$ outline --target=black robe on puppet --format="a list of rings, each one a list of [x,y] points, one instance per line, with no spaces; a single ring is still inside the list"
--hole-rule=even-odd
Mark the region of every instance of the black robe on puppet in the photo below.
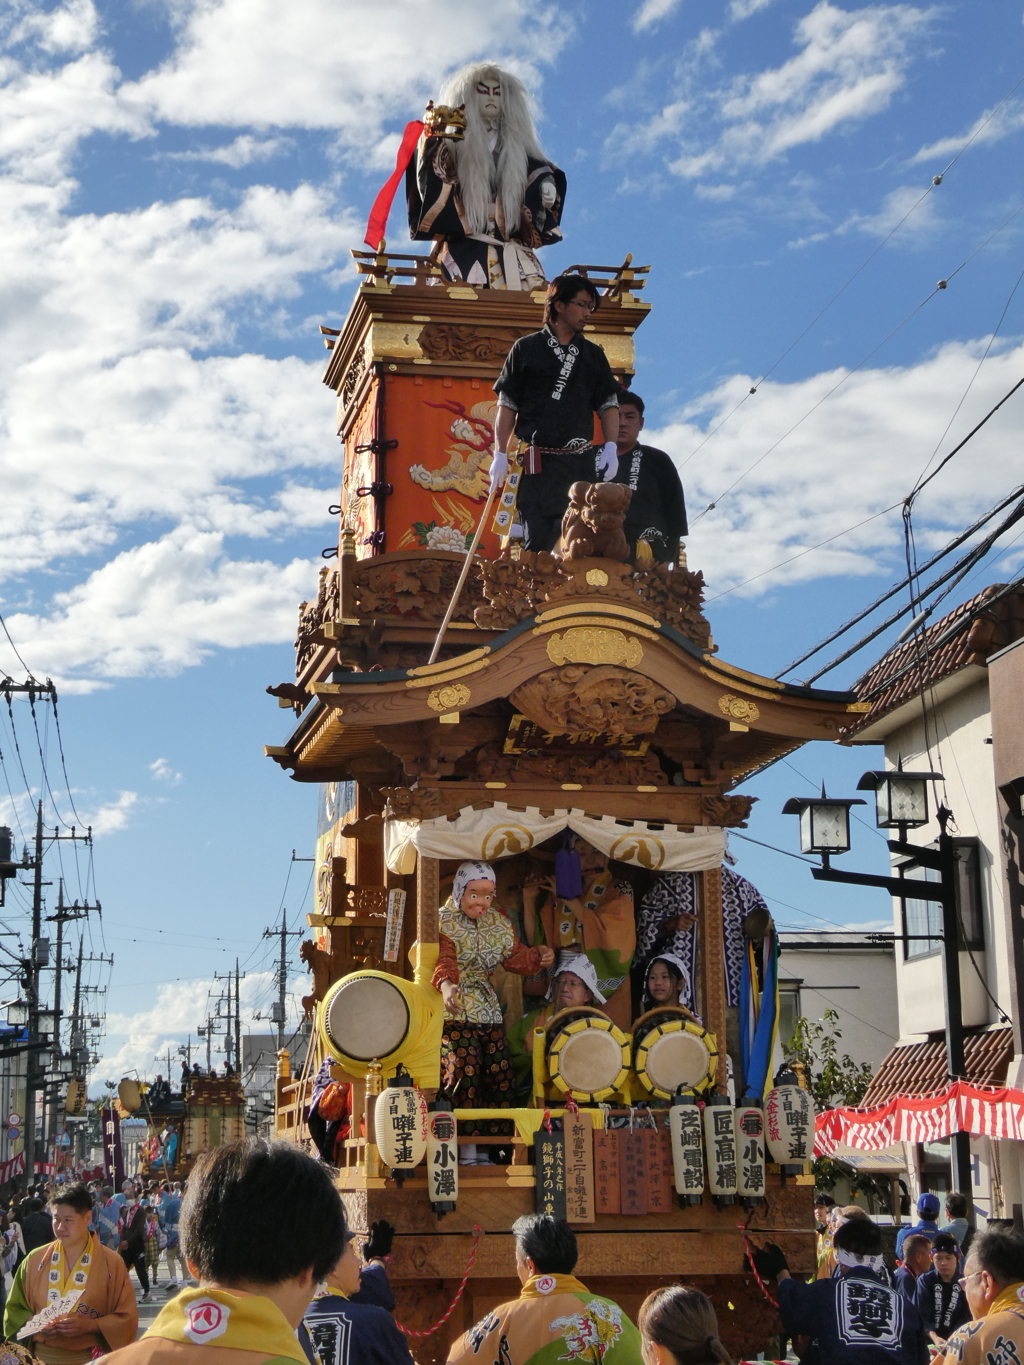
[[[532,290],[543,287],[547,280],[535,250],[562,240],[560,226],[566,189],[566,176],[540,150],[529,113],[525,89],[516,77],[485,64],[466,68],[447,83],[440,98],[448,106],[466,105],[467,130],[460,140],[422,135],[405,174],[410,234],[414,240],[443,242],[438,258],[448,277],[478,287]],[[477,107],[476,82],[481,77],[500,78],[502,113],[497,129],[485,128]]]

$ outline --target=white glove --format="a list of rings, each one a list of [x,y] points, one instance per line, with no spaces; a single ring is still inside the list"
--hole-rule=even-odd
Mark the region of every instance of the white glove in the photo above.
[[[508,454],[496,448],[493,453],[490,469],[490,484],[491,490],[499,489],[505,482],[508,472]]]
[[[600,452],[596,457],[596,472],[599,479],[604,482],[617,467],[618,454],[616,441],[607,441]]]

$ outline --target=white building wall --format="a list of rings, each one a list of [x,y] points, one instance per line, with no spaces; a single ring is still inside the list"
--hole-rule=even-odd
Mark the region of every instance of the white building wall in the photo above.
[[[839,1015],[840,1051],[859,1063],[867,1063],[876,1069],[898,1040],[899,1028],[893,947],[863,945],[860,949],[851,946],[849,936],[832,936],[827,931],[820,934],[792,932],[780,935],[780,987],[799,979],[800,1012],[810,1020],[821,1018],[829,1007]]]

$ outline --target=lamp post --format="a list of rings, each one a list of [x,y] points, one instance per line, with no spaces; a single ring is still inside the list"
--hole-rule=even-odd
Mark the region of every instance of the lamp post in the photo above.
[[[959,960],[959,941],[957,903],[957,866],[953,840],[946,830],[952,811],[940,804],[936,812],[940,830],[937,850],[907,843],[906,831],[929,823],[928,781],[943,780],[939,773],[904,771],[900,762],[896,769],[865,772],[858,783],[858,790],[874,791],[877,827],[898,830],[899,838],[886,840],[889,851],[904,858],[897,877],[839,871],[830,867],[829,856],[850,850],[848,811],[851,804],[866,804],[861,800],[834,800],[826,797],[823,789],[821,798],[793,798],[784,805],[783,813],[799,814],[802,852],[821,854],[822,866],[811,870],[815,879],[882,888],[901,900],[907,899],[907,879],[901,874],[915,866],[939,871],[939,882],[913,881],[913,898],[938,902],[942,909],[942,935],[894,935],[899,941],[940,938],[942,944],[947,1070],[950,1081],[965,1079],[965,1064]],[[972,1175],[969,1133],[959,1132],[950,1135],[954,1184],[968,1202],[968,1216],[973,1220]]]

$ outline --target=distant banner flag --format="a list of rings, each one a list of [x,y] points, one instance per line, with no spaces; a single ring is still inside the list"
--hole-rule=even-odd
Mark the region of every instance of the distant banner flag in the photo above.
[[[25,1161],[24,1152],[0,1164],[0,1185],[4,1184],[23,1173],[25,1168]]]
[[[407,895],[406,891],[401,889],[391,889],[388,894],[386,927],[385,931],[384,962],[398,962],[404,919]]]
[[[125,1177],[121,1138],[120,1119],[112,1109],[104,1108],[102,1113],[104,1156],[104,1175],[107,1183],[115,1189],[120,1189]]]

